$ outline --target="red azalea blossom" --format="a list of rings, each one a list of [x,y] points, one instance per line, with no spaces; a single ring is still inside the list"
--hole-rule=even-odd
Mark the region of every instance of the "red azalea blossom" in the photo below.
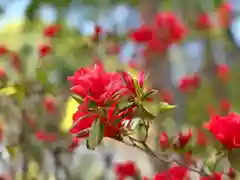
[[[108,137],[117,138],[120,132],[120,129],[122,126],[123,121],[128,120],[130,121],[132,119],[133,109],[129,108],[119,113],[116,113],[116,105],[113,104],[109,109],[107,113],[107,117],[101,117],[98,113],[88,112],[88,108],[86,105],[87,104],[83,104],[79,105],[78,110],[73,116],[73,123],[79,122],[69,131],[74,134],[78,134],[83,131],[89,129],[97,118],[100,118],[100,123],[104,125],[104,137]],[[88,134],[83,135],[87,137]],[[78,120],[81,119],[80,121]]]
[[[111,73],[105,71],[103,65],[99,63],[95,64],[91,67],[87,68],[81,68],[72,76],[67,79],[71,81],[72,85],[71,91],[75,94],[83,98],[85,98],[89,99],[95,103],[99,106],[103,106],[110,102],[115,102],[120,96],[122,94],[126,92],[126,88],[125,88],[123,83],[122,82],[122,78],[120,74],[115,72]]]
[[[137,169],[134,162],[130,161],[128,161],[128,162],[116,164],[115,167],[115,171],[117,175],[120,179],[125,179],[127,177],[132,177],[136,176],[137,172]]]
[[[39,53],[40,57],[44,57],[48,55],[48,54],[52,52],[52,47],[50,45],[46,44],[43,44],[39,46]]]
[[[217,74],[220,79],[224,82],[225,82],[225,83],[229,81],[229,78],[230,72],[229,68],[227,64],[220,64],[222,65],[218,65],[217,70]]]
[[[6,78],[7,78],[7,76],[4,69],[0,68],[0,79],[2,80]]]
[[[145,43],[146,41],[150,41],[153,37],[151,28],[144,24],[145,25],[143,25],[138,29],[134,31],[130,34],[130,36],[135,42],[140,43]]]
[[[1,56],[5,55],[8,51],[9,50],[5,47],[7,46],[1,45],[0,46],[0,56]]]
[[[38,130],[35,134],[36,138],[40,141],[51,142],[56,140],[56,138],[57,138],[55,133],[50,133],[39,130],[39,132]]]
[[[124,82],[126,85],[126,87],[130,94],[134,97],[137,95],[136,86],[135,88],[134,80],[127,72],[123,72],[122,75],[122,79],[123,77]],[[145,76],[144,77],[144,73],[142,70],[138,75],[138,77],[137,82],[139,87],[142,88],[143,88]]]
[[[21,71],[21,62],[19,57],[17,53],[15,52],[10,52],[9,55],[11,59],[11,62],[13,69],[19,72]]]
[[[199,30],[205,30],[210,29],[212,25],[211,26],[211,21],[208,14],[206,13],[202,13],[198,18],[196,24],[196,28]]]
[[[230,101],[227,99],[222,99],[220,103],[221,111],[224,112],[229,112],[230,111],[232,106]]]
[[[187,162],[185,163],[189,165],[193,162],[192,151],[189,151],[185,153],[184,156],[184,161]]]
[[[45,36],[51,38],[55,36],[56,36],[57,32],[59,32],[59,31],[61,27],[59,24],[53,24],[51,25],[50,25],[44,29],[43,34]]]
[[[192,132],[190,128],[189,131],[185,133],[181,132],[178,134],[178,141],[176,145],[177,148],[184,148],[186,145],[190,140],[192,136]]]
[[[216,139],[219,141],[226,147],[230,150],[234,148],[240,148],[240,130],[239,132],[240,126],[240,115],[236,113],[231,113],[225,116],[216,115],[212,115],[210,120],[205,126],[211,133],[215,135]]]
[[[92,40],[96,42],[98,42],[102,31],[102,28],[100,26],[96,25],[95,27],[94,34],[92,37]]]
[[[227,174],[230,179],[235,179],[236,177],[236,172],[233,168],[229,168],[229,169]]]
[[[196,74],[192,75],[189,75],[182,78],[180,82],[179,87],[180,91],[184,92],[185,93],[189,93],[193,91],[194,90],[199,87],[200,83],[200,77]]]
[[[156,15],[154,25],[150,27],[144,24],[138,29],[132,33],[131,34],[130,36],[135,42],[146,45],[146,49],[147,51],[159,54],[165,53],[168,48],[174,43],[176,43],[182,40],[186,33],[186,29],[183,24],[176,16],[176,15],[170,12],[161,12]]]
[[[220,18],[220,22],[222,27],[228,27],[231,21],[231,17],[232,7],[230,3],[223,2],[218,9],[219,14]]]
[[[174,166],[167,170],[169,171],[166,172],[164,171],[157,174],[153,177],[153,180],[190,180],[189,176],[188,175],[188,169],[184,167],[180,166]]]
[[[48,95],[48,96],[45,97],[43,101],[43,105],[47,112],[51,114],[55,113],[56,109],[56,105],[55,100],[53,96]]]
[[[95,28],[95,34],[100,34],[102,32],[102,28],[100,26],[96,25]]]
[[[169,148],[169,140],[168,136],[166,132],[165,132],[161,133],[159,140],[160,146],[160,147],[164,149]]]
[[[196,132],[197,134],[196,133],[197,136],[196,143],[201,146],[206,146],[207,144],[207,140],[205,134],[198,128]]]

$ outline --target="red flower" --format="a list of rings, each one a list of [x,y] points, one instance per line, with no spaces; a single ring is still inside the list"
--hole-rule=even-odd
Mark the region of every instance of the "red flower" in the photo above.
[[[167,40],[167,39],[174,43],[174,42],[178,42],[183,39],[184,36],[186,32],[186,29],[183,24],[180,20],[174,13],[170,12],[161,12],[157,14],[155,18],[155,31],[157,34],[158,38],[159,38],[162,40]]]
[[[158,173],[153,176],[153,180],[168,180],[169,177],[168,176],[167,172],[163,171],[163,172]]]
[[[43,101],[43,105],[47,112],[51,114],[55,113],[56,109],[56,105],[55,100],[53,96],[48,95],[48,96],[45,97]]]
[[[185,93],[189,93],[193,91],[194,90],[199,87],[200,83],[200,77],[196,74],[192,75],[189,75],[182,78],[179,85],[179,89],[183,92]]]
[[[192,132],[190,128],[189,131],[186,133],[180,132],[178,135],[178,141],[176,145],[176,148],[184,148],[190,140],[192,136]]]
[[[0,68],[0,79],[3,80],[7,78],[7,76],[4,69]]]
[[[190,179],[188,175],[188,169],[184,167],[180,166],[175,166],[171,167],[167,172],[164,171],[157,174],[153,177],[153,180],[170,180],[168,179],[175,180],[190,180]]]
[[[230,71],[228,65],[226,64],[220,64],[222,65],[218,65],[217,70],[217,74],[220,79],[224,82],[228,82],[229,80]]]
[[[210,29],[212,25],[211,26],[211,22],[208,14],[206,13],[202,13],[198,18],[196,24],[196,28],[199,30],[205,30]]]
[[[134,31],[130,34],[130,36],[135,42],[140,43],[144,43],[151,40],[153,37],[151,28],[146,25],[142,25],[140,28]]]
[[[39,53],[40,57],[44,57],[47,56],[51,51],[52,53],[52,47],[50,45],[46,44],[41,44],[43,45],[40,45],[39,49]]]
[[[59,32],[59,31],[61,27],[59,24],[53,24],[51,25],[50,25],[44,29],[43,34],[45,36],[51,38],[55,36],[56,36],[57,32]]]
[[[233,168],[229,168],[228,173],[227,174],[230,179],[235,179],[236,177],[236,173],[234,169]]]
[[[213,115],[212,115],[210,120],[205,126],[211,133],[215,135],[216,139],[219,141],[226,147],[230,150],[233,148],[240,148],[240,130],[239,132],[240,126],[240,115],[239,115],[236,113],[231,113],[225,116]]]
[[[104,68],[102,64],[98,63],[99,64],[94,64],[94,66],[87,68],[81,68],[72,76],[67,79],[71,81],[72,85],[71,91],[75,94],[79,95],[80,97],[89,99],[95,103],[99,106],[103,106],[110,102],[114,102],[119,98],[121,94],[126,92],[125,89],[123,82],[122,84],[122,79],[120,74],[118,73],[112,72],[114,73],[105,72]]]
[[[159,139],[160,147],[164,149],[169,148],[169,141],[168,136],[166,132],[165,132],[161,133],[161,134]]]
[[[9,57],[10,55],[11,61],[11,62],[13,69],[14,69],[19,72],[21,71],[21,62],[19,57],[17,53],[15,52],[10,52]]]
[[[45,132],[41,130],[37,131],[35,134],[36,138],[40,141],[51,142],[56,140],[56,138],[57,138],[55,133],[51,133]]]
[[[102,28],[100,26],[96,25],[95,28],[95,34],[100,34],[102,32]]]
[[[135,81],[127,72],[123,72],[122,75],[122,79],[123,77],[124,82],[126,85],[126,87],[133,96],[136,96],[137,94],[137,92],[134,81]],[[138,75],[137,83],[139,84],[137,84],[142,90],[144,83],[144,73],[142,70]]]
[[[102,30],[102,28],[100,26],[96,25],[95,27],[94,34],[92,38],[93,41],[98,42],[99,41]]]
[[[207,140],[205,135],[198,127],[197,132],[197,136],[196,143],[201,146],[206,146],[207,142]]]
[[[187,162],[185,163],[189,165],[193,162],[192,151],[189,151],[185,153],[184,156],[184,161]]]
[[[5,55],[8,51],[9,50],[5,47],[7,46],[1,45],[0,46],[0,56],[1,56]]]
[[[220,105],[222,112],[229,112],[230,111],[232,106],[230,101],[227,99],[222,99],[220,103]]]
[[[102,116],[93,110],[89,112],[87,107],[86,104],[83,104],[79,105],[78,110],[73,116],[73,124],[75,124],[75,126],[69,131],[74,134],[78,134],[83,131],[89,129],[97,118],[100,118],[100,123],[104,125],[104,137],[106,137],[117,138],[120,132],[120,128],[124,125],[122,123],[126,120],[128,120],[128,124],[125,124],[126,127],[129,124],[131,119],[132,119],[133,109],[129,108],[124,111],[118,112],[118,110],[115,104],[112,105],[109,109],[106,116]],[[89,134],[84,134],[85,137]]]
[[[183,24],[175,15],[175,14],[168,12],[162,13],[164,12],[161,12],[156,15],[154,25],[150,27],[144,24],[137,30],[133,32],[130,36],[135,42],[143,44],[146,44],[147,48],[147,51],[160,54],[165,53],[168,48],[174,43],[181,41],[186,33],[186,29]]]
[[[117,175],[120,179],[125,179],[127,177],[132,177],[136,176],[137,172],[137,169],[134,162],[130,161],[128,161],[124,163],[119,164],[121,163],[115,165],[115,171]]]
[[[228,27],[231,21],[231,17],[232,7],[230,3],[223,2],[218,9],[218,11],[220,18],[220,22],[223,28],[224,27]]]

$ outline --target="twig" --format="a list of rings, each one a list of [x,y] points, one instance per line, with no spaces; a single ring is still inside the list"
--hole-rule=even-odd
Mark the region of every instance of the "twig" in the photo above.
[[[203,170],[202,168],[196,168],[190,167],[176,160],[177,159],[172,160],[166,159],[162,157],[157,156],[155,153],[145,142],[137,140],[130,136],[127,137],[132,141],[133,145],[133,147],[135,147],[146,153],[151,156],[158,160],[159,162],[167,164],[175,163],[180,166],[184,167],[190,171],[195,172],[201,175],[207,175]],[[144,147],[145,148],[140,147],[137,143],[138,143]],[[127,145],[129,145],[128,143]]]

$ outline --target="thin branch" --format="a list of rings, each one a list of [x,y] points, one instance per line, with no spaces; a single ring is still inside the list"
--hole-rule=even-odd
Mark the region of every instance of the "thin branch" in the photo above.
[[[175,163],[180,166],[184,167],[190,171],[198,173],[200,175],[207,175],[203,170],[203,168],[195,168],[187,166],[187,165],[180,162],[175,159],[174,160],[166,159],[162,157],[157,156],[155,153],[146,143],[133,138],[134,137],[129,136],[128,137],[131,141],[133,143],[133,147],[135,147],[151,156],[158,160],[158,161],[162,163],[169,164]],[[142,145],[145,148],[140,147],[138,144]],[[125,141],[124,143],[126,144]],[[128,143],[127,145],[129,145]]]

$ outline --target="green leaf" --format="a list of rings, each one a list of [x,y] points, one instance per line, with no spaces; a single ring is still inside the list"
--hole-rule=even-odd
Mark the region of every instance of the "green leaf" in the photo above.
[[[45,70],[40,67],[36,69],[36,76],[37,80],[38,80],[43,84],[47,84],[48,82],[48,76],[46,72],[47,71],[43,71]]]
[[[124,102],[126,101],[118,103],[118,105],[117,105],[121,112],[122,111],[123,111],[134,106],[136,104],[133,102]]]
[[[174,109],[175,107],[174,105],[170,105],[166,103],[160,102],[162,103],[156,102],[152,102],[144,101],[143,103],[143,107],[146,112],[144,113],[151,118],[153,118],[157,116],[160,112],[164,112]]]
[[[159,91],[154,90],[150,90],[152,91],[147,92],[143,95],[142,100],[144,100],[148,98],[150,96],[154,95]]]
[[[205,168],[206,168],[211,172],[213,172],[215,170],[217,161],[216,151],[212,151],[210,155],[208,155],[210,156],[206,158],[204,164]]]
[[[238,171],[240,171],[240,150],[238,149],[234,149],[230,152],[228,152],[228,159],[232,167],[233,168]]]
[[[94,150],[100,143],[103,138],[104,134],[104,127],[101,123],[100,125],[100,120],[101,119],[97,118],[92,125],[87,141],[87,145],[86,143],[88,149]]]
[[[83,103],[83,99],[79,96],[74,94],[73,96],[72,94],[72,98],[79,104]]]
[[[137,80],[133,79],[134,86],[136,90],[137,96],[140,97],[141,97],[142,93],[142,89],[141,89]]]
[[[144,108],[147,112],[148,113],[154,117],[156,117],[158,115],[159,111],[157,103],[151,102],[143,102],[143,106]]]
[[[161,112],[163,111],[167,111],[172,110],[177,107],[174,105],[169,105],[169,104],[165,102],[161,102],[159,108]]]

